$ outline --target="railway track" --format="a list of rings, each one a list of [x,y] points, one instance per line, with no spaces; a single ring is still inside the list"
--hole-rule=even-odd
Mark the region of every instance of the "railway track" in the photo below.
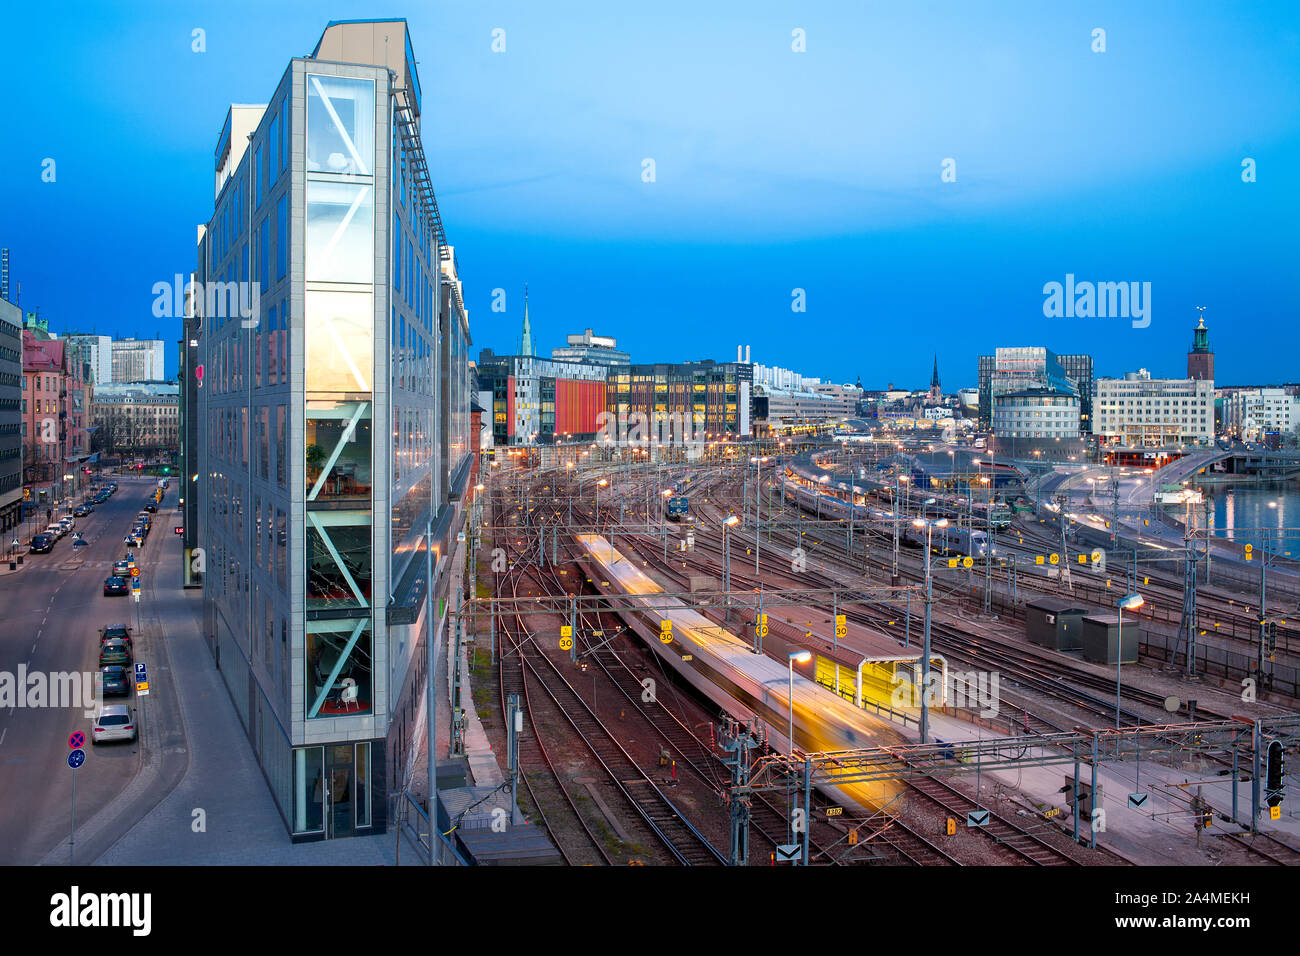
[[[631,810],[659,841],[672,859],[683,865],[723,864],[727,860],[672,802],[659,786],[637,763],[538,644],[522,613],[516,609],[512,613],[516,626],[502,628],[502,659],[512,656],[519,662],[519,678],[533,711],[539,700],[549,701],[557,717],[570,727]],[[522,572],[512,576],[513,596],[517,597],[525,561],[515,566]],[[541,742],[540,730],[534,724],[536,739]]]

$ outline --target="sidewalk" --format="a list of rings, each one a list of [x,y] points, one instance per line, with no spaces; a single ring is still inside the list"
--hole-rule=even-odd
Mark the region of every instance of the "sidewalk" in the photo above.
[[[167,542],[158,572],[157,609],[169,647],[171,667],[168,677],[176,683],[186,733],[189,765],[178,786],[95,862],[106,865],[390,865],[395,862],[396,836],[392,834],[293,845],[240,724],[226,688],[200,636],[200,592],[181,590],[179,539]],[[401,863],[419,863],[419,852],[408,842],[402,848]],[[206,815],[205,832],[195,832],[198,809]]]

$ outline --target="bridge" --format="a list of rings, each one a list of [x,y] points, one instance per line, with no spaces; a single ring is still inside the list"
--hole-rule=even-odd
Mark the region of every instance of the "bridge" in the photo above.
[[[1242,448],[1221,449],[1217,448],[1196,451],[1171,462],[1153,474],[1152,488],[1165,484],[1178,484],[1204,473],[1198,480],[1202,482],[1222,481],[1226,482],[1265,479],[1281,480],[1300,477],[1300,451],[1253,451]]]

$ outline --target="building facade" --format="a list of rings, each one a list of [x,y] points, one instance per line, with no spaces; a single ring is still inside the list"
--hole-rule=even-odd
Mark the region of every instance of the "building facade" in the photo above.
[[[486,349],[480,355],[477,372],[480,389],[491,392],[492,445],[496,446],[542,444],[571,440],[589,440],[595,437],[600,427],[600,416],[607,408],[607,378],[611,366],[597,363],[541,359],[530,355],[498,356]]]
[[[998,393],[994,397],[993,430],[998,439],[1040,439],[1051,440],[1079,438],[1080,401],[1076,395],[1043,389],[1036,389]]]
[[[1252,442],[1268,438],[1279,438],[1300,428],[1300,399],[1282,387],[1269,388],[1233,389],[1224,396],[1222,410],[1224,430],[1233,437]]]
[[[202,306],[197,362],[204,370],[197,396],[199,501],[197,546],[203,565],[205,634],[287,829],[295,841],[381,832],[386,826],[386,794],[401,788],[419,709],[426,648],[446,632],[449,586],[458,568],[457,539],[470,469],[468,323],[452,251],[446,243],[421,140],[421,90],[406,21],[330,22],[311,56],[291,59],[267,106],[230,108],[216,148],[214,211],[198,245],[197,282],[250,282],[260,304],[257,320],[215,316]]]
[[[21,311],[14,305],[0,297],[0,533],[21,524],[23,492],[23,335]],[[6,534],[3,540],[7,543],[13,536]]]
[[[751,436],[752,364],[744,362],[723,363],[706,360],[684,363],[635,364],[610,370],[606,407],[613,422],[632,422],[632,415],[642,415],[655,434],[662,434],[675,421],[688,425],[693,439],[703,436],[738,438]]]
[[[164,381],[164,359],[165,343],[161,340],[139,340],[132,338],[111,341],[111,376],[110,381],[118,383]]]
[[[1092,432],[1095,391],[1092,356],[1078,354],[1059,355],[1043,347],[998,348],[994,355],[978,356],[978,426],[984,430],[993,430],[994,396],[1001,392],[1014,392],[1029,389],[1046,389],[1064,394],[1074,394],[1079,401],[1079,436]]]
[[[1206,444],[1214,438],[1214,387],[1212,381],[1196,379],[1153,379],[1143,370],[1127,374],[1123,379],[1103,378],[1097,380],[1095,432],[1104,443],[1132,447],[1160,447],[1182,444]]]
[[[93,396],[89,366],[70,358],[65,341],[50,337],[45,326],[29,323],[23,332],[23,412],[22,433],[25,497],[38,503],[67,499],[77,494],[82,484],[82,470],[90,454],[91,407]]]
[[[176,384],[158,383],[104,385],[95,390],[91,413],[96,433],[96,446],[102,454],[127,461],[136,459],[151,460],[169,460],[178,449],[180,437],[179,389]]]

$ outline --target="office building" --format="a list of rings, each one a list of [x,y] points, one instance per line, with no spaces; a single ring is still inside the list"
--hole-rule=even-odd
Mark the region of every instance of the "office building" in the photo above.
[[[1104,443],[1128,447],[1162,447],[1184,444],[1209,443],[1214,437],[1214,389],[1212,381],[1197,379],[1152,379],[1144,369],[1119,379],[1101,378],[1097,380],[1095,432]]]
[[[415,56],[405,20],[329,22],[311,55],[291,58],[266,105],[232,105],[216,141],[214,211],[200,238],[195,278],[205,289],[196,365],[204,369],[197,399],[199,502],[197,546],[203,555],[204,632],[287,830],[295,841],[380,833],[387,827],[387,795],[404,787],[423,696],[427,647],[444,639],[465,561],[458,538],[471,466],[468,321],[453,253],[446,240],[422,142],[422,97]],[[261,301],[257,318],[213,314],[205,295],[215,281],[253,283]]]
[[[0,297],[0,534],[21,524],[23,492],[23,335],[21,310]],[[3,540],[6,545],[15,535],[5,534]]]
[[[1286,389],[1278,387],[1226,389],[1222,409],[1224,431],[1233,437],[1252,442],[1279,438],[1300,428],[1300,399]]]
[[[139,340],[132,338],[111,341],[111,381],[118,383],[160,381],[165,380],[164,367],[164,355],[165,343],[161,340]]]
[[[978,409],[979,427],[983,430],[993,430],[994,393],[1040,389],[1073,394],[1078,398],[1079,414],[1079,435],[1090,434],[1094,412],[1093,362],[1090,355],[1059,355],[1043,347],[998,348],[994,355],[978,356]]]
[[[725,436],[734,439],[751,436],[751,412],[752,364],[743,361],[720,363],[710,359],[696,362],[637,364],[609,370],[609,387],[607,391],[607,409],[615,422],[631,422],[634,414],[643,416],[656,435],[661,435],[674,421],[688,426],[693,439],[703,435],[717,439]]]

